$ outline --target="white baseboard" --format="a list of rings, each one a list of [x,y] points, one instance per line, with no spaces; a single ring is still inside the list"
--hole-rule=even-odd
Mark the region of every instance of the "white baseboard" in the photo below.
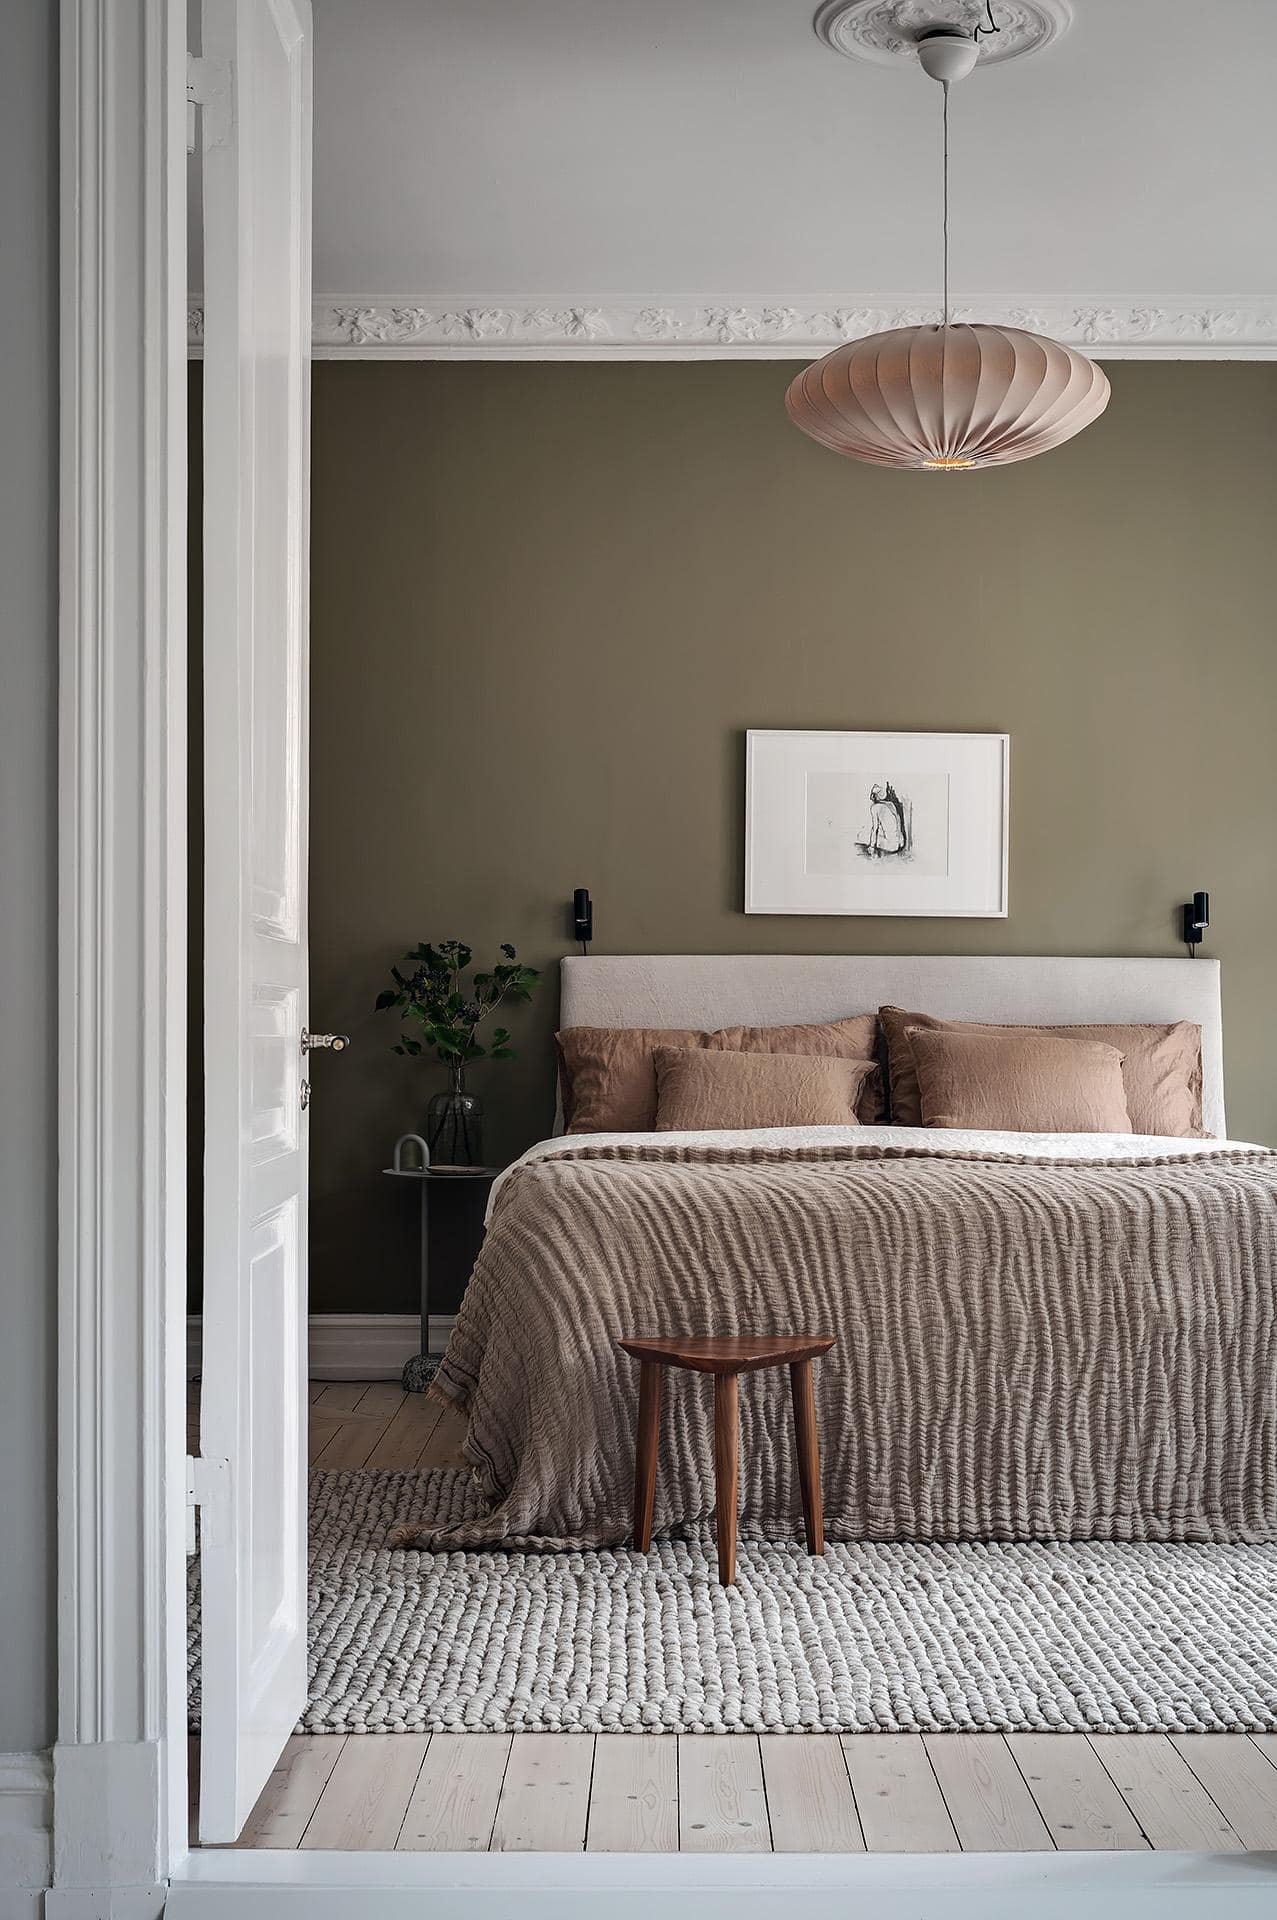
[[[415,1314],[356,1315],[352,1314],[313,1314],[308,1320],[309,1377],[330,1381],[398,1379],[405,1362],[420,1351],[420,1316]],[[201,1368],[201,1317],[189,1316],[187,1324],[187,1378],[198,1378]],[[441,1352],[451,1332],[455,1314],[431,1314],[430,1319],[431,1351]]]
[[[910,1854],[775,1854],[444,1853],[440,1852],[344,1853],[229,1848],[193,1850],[174,1877],[164,1920],[398,1920],[426,1913],[434,1920],[516,1915],[522,1920],[647,1920],[656,1911],[666,1920],[772,1920],[802,1911],[805,1920],[838,1920],[870,1915],[879,1920],[1060,1920],[1270,1920],[1273,1909],[1273,1853],[1097,1852]]]
[[[0,1753],[0,1887],[16,1894],[31,1891],[34,1900],[50,1885],[52,1860],[52,1764],[48,1752]],[[38,1912],[38,1905],[32,1904],[32,1913]],[[22,1911],[16,1903],[13,1912]]]

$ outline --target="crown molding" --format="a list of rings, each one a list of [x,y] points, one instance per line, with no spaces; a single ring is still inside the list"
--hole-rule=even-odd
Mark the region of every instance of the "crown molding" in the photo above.
[[[817,357],[838,344],[870,333],[939,320],[939,310],[923,305],[774,300],[729,304],[608,300],[582,304],[354,297],[340,301],[320,301],[314,306],[314,353],[319,358],[382,359],[797,359]],[[1205,296],[1172,300],[990,301],[954,309],[954,319],[999,321],[1043,333],[1099,358],[1277,359],[1277,300]],[[196,295],[188,303],[188,342],[193,353],[203,349],[203,310]]]

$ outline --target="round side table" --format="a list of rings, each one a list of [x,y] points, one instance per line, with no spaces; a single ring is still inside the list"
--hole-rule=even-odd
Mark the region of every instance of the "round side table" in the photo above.
[[[467,1188],[480,1190],[485,1199],[493,1181],[503,1169],[493,1166],[466,1168],[384,1168],[387,1178],[416,1181],[420,1189],[420,1273],[421,1351],[405,1363],[401,1382],[405,1391],[424,1392],[434,1377],[441,1356],[432,1353],[430,1336],[431,1226],[432,1209],[446,1207],[458,1214],[457,1199]],[[482,1218],[475,1222],[472,1208],[469,1219],[457,1219],[449,1251],[453,1282],[459,1278],[462,1293],[482,1241]]]

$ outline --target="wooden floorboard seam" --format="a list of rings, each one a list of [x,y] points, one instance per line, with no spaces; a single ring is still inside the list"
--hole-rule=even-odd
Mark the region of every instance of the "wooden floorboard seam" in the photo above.
[[[421,1761],[413,1780],[395,1835],[393,1850],[398,1850],[411,1807],[414,1792],[421,1775],[425,1768],[434,1736],[433,1732],[426,1736],[426,1745],[421,1757]]]
[[[1168,1735],[1167,1740],[1172,1750],[1183,1762],[1198,1785],[1207,1796],[1218,1813],[1221,1820],[1228,1829],[1238,1840],[1244,1850],[1245,1844],[1237,1834],[1225,1811],[1204,1779],[1199,1776],[1192,1765],[1191,1759],[1184,1755],[1176,1745],[1173,1737]]]
[[[331,1775],[333,1768],[329,1768],[327,1773],[303,1826],[296,1845],[296,1850],[300,1850],[304,1843],[306,1835],[313,1821],[322,1795],[323,1789]],[[333,1762],[334,1768],[340,1756],[341,1748],[339,1747]],[[350,1736],[339,1736],[343,1745]]]
[[[1009,1754],[1012,1762],[1024,1783],[1025,1788],[1045,1825],[1051,1840],[1053,1850],[1059,1850],[1055,1835],[1026,1775],[1015,1748],[1003,1734],[1003,1743]]]
[[[501,1801],[504,1795],[506,1780],[508,1774],[510,1756],[513,1750],[513,1740],[507,1748],[505,1763],[502,1768],[502,1779],[493,1809],[492,1819],[489,1828],[485,1851],[491,1851],[500,1810]]]
[[[1088,1741],[1137,1821],[1151,1848],[1160,1851],[1175,1850],[1176,1844],[1192,1851],[1223,1851],[1229,1838],[1241,1849],[1241,1842],[1215,1801],[1165,1735],[1094,1735],[1087,1733]],[[1220,1823],[1220,1831],[1212,1834],[1209,1828],[1199,1826],[1193,1807],[1179,1809],[1181,1836],[1186,1825],[1192,1833],[1192,1840],[1180,1839],[1173,1844],[1162,1843],[1132,1796],[1140,1790],[1124,1787],[1114,1768],[1119,1766],[1123,1747],[1115,1743],[1137,1740],[1146,1743],[1142,1751],[1154,1773],[1159,1773],[1168,1786],[1172,1799],[1178,1799],[1174,1767],[1167,1768],[1162,1757],[1163,1748],[1187,1774],[1190,1781],[1214,1811]],[[1107,1738],[1116,1744],[1106,1748],[1095,1743]]]
[[[1277,1772],[1277,1735],[1270,1734],[1257,1736],[1253,1734],[1247,1734],[1247,1739],[1264,1760]],[[1260,1743],[1266,1740],[1275,1743],[1271,1749]]]

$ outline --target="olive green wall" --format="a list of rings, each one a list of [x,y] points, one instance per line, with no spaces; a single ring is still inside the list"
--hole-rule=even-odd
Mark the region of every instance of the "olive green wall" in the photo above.
[[[419,1121],[441,1070],[391,1056],[389,1019],[369,1013],[387,963],[417,939],[463,936],[487,957],[503,939],[547,973],[538,1003],[514,1020],[519,1061],[474,1073],[490,1114],[490,1157],[508,1158],[550,1126],[556,958],[567,949],[566,903],[574,884],[593,889],[599,952],[757,950],[1177,954],[1176,906],[1195,886],[1209,887],[1215,921],[1205,950],[1224,960],[1231,1131],[1277,1141],[1277,1047],[1272,1016],[1277,917],[1272,856],[1277,819],[1277,366],[1115,363],[1109,414],[1070,446],[1000,473],[922,476],[876,471],[825,454],[786,423],[786,364],[319,364],[314,376],[311,1018],[354,1035],[350,1053],[313,1063],[312,1310],[411,1310],[415,1300],[415,1196],[381,1177],[393,1137]],[[743,730],[751,726],[1009,731],[1012,738],[1010,916],[1005,922],[743,916]]]

